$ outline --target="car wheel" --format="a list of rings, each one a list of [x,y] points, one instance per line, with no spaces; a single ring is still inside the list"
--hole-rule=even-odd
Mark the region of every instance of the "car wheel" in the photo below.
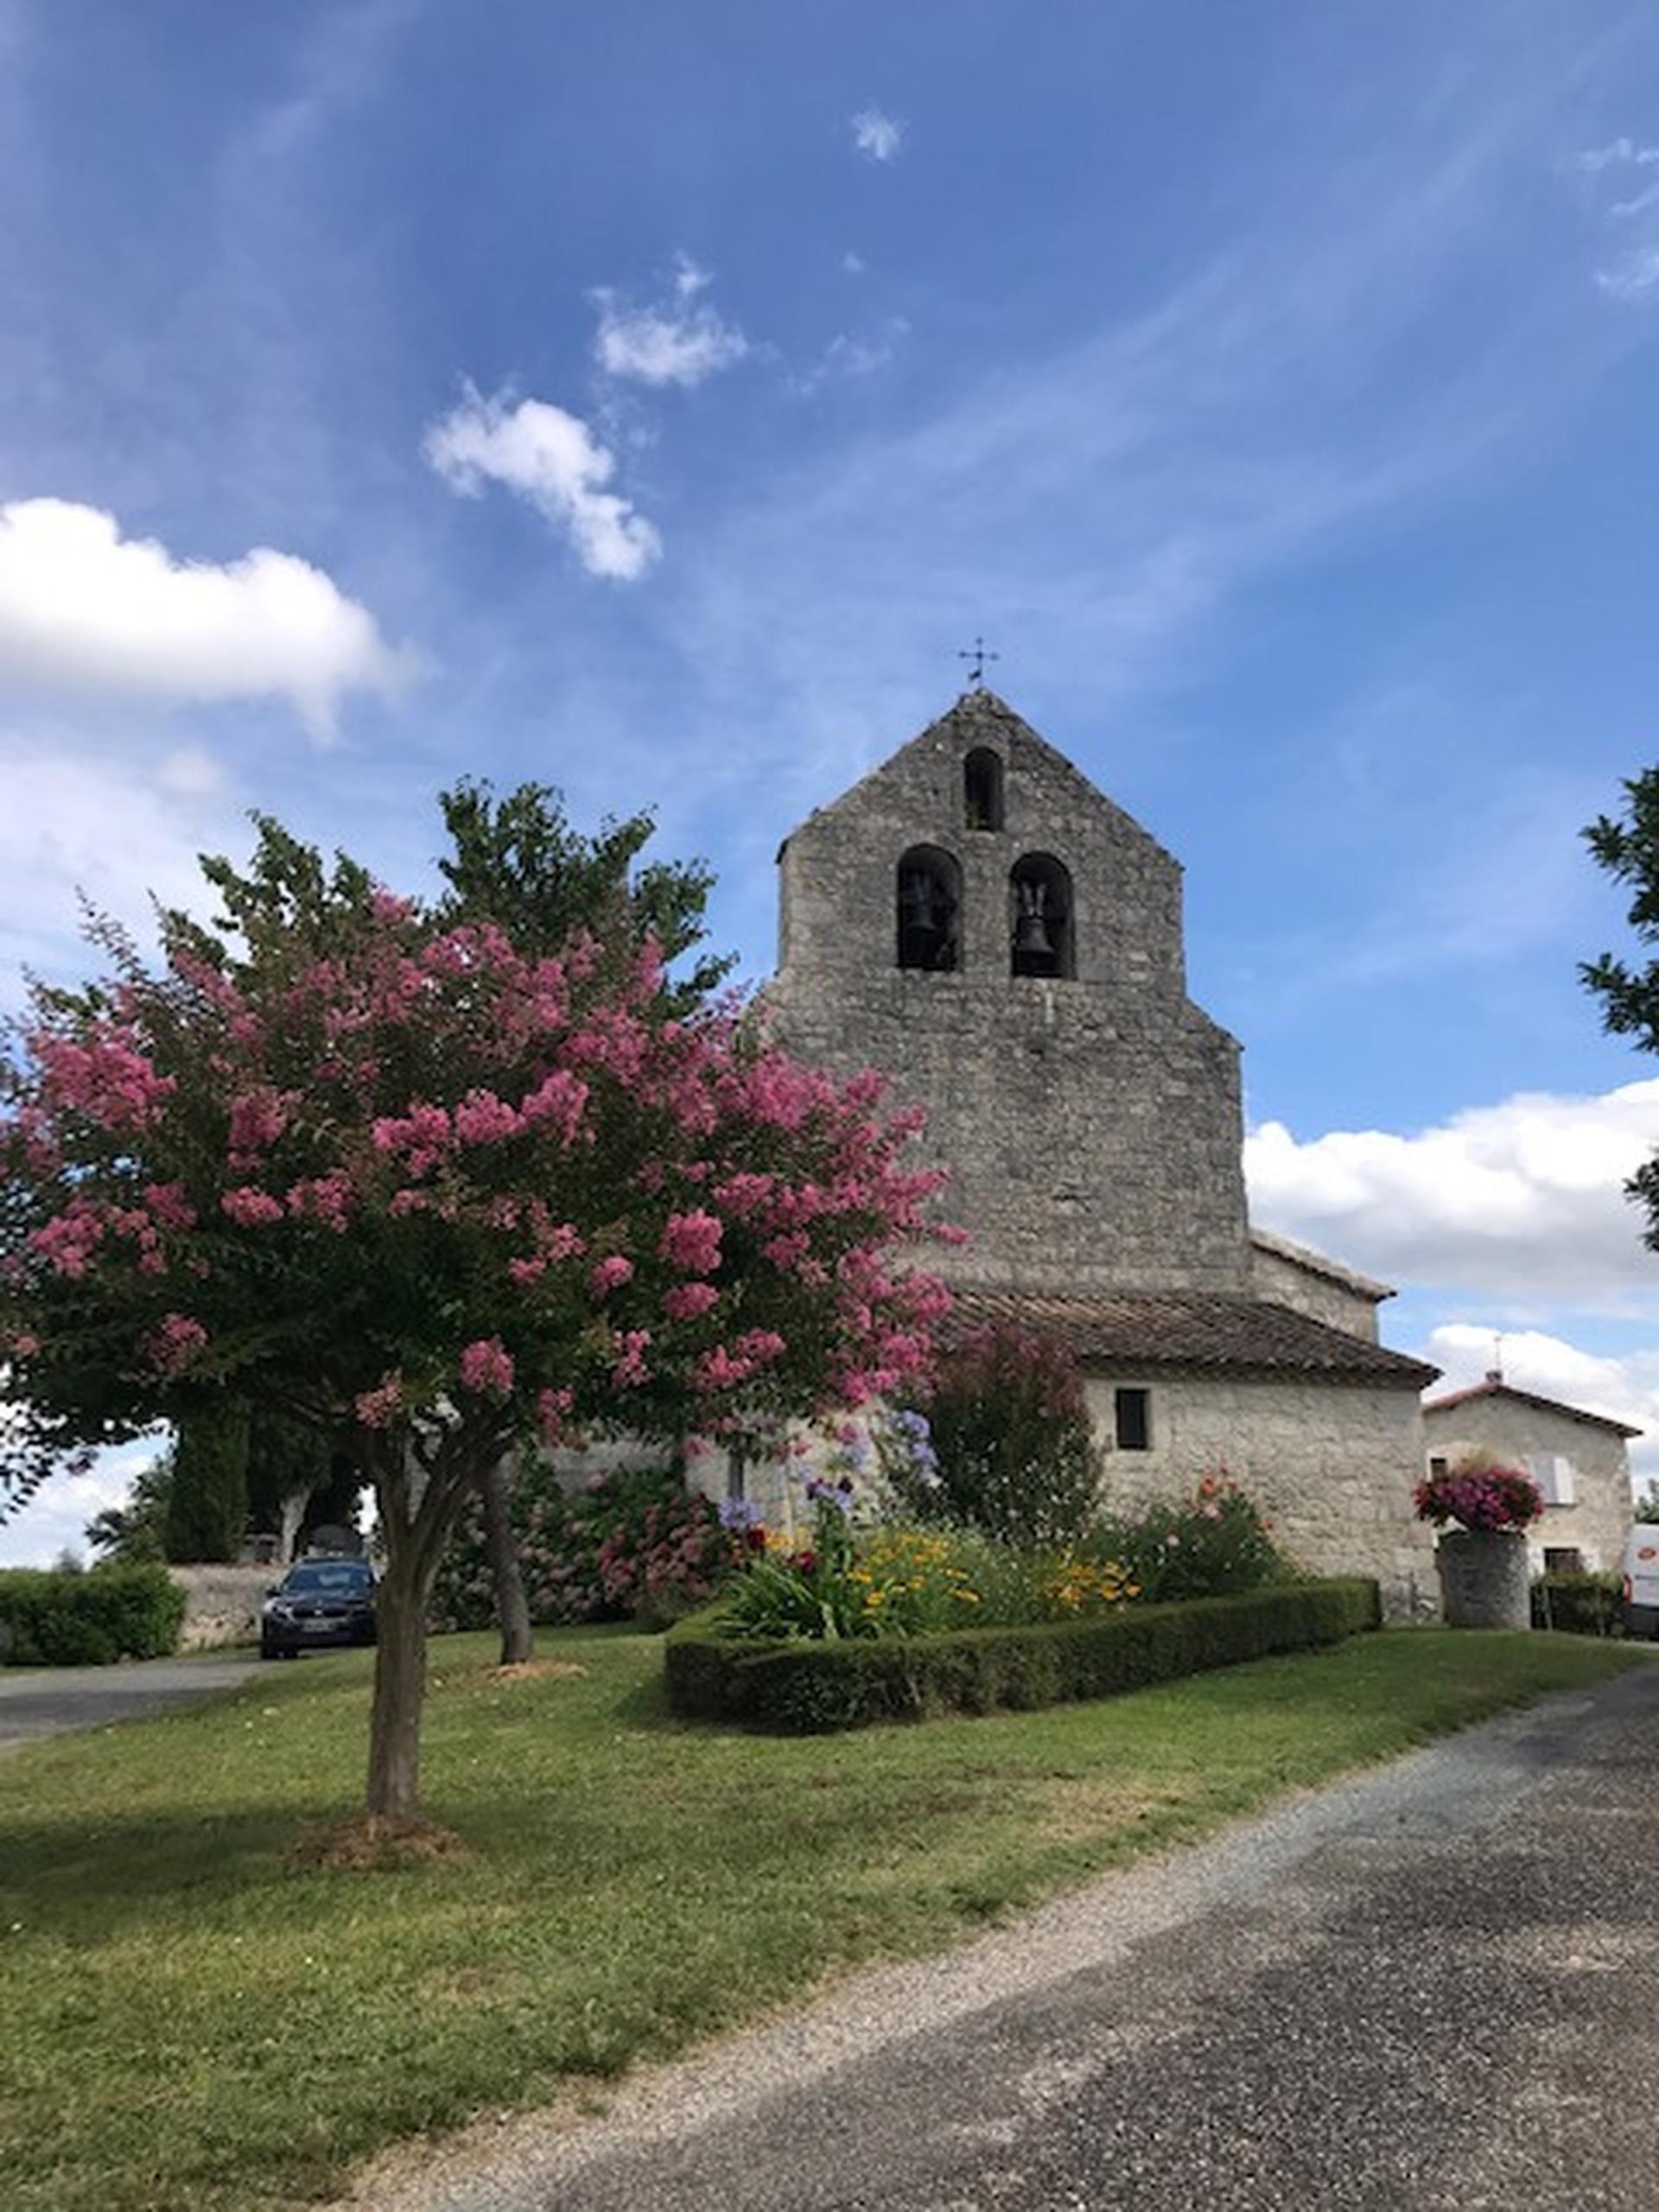
[[[268,1638],[261,1637],[259,1655],[263,1661],[272,1661],[281,1656],[277,1649]]]

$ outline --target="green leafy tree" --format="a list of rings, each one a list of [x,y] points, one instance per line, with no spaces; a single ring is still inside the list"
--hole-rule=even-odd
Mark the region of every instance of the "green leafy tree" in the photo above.
[[[1582,833],[1599,865],[1632,893],[1626,917],[1640,944],[1659,946],[1659,766],[1623,782],[1625,806],[1622,814],[1600,817]],[[1601,1003],[1603,1027],[1610,1033],[1631,1037],[1639,1051],[1659,1052],[1659,957],[1635,965],[1605,952],[1596,960],[1580,964],[1580,979]],[[1649,1249],[1659,1250],[1659,1159],[1657,1155],[1641,1166],[1626,1184],[1626,1192],[1645,1210],[1647,1220],[1643,1240]]]
[[[161,1453],[133,1478],[124,1505],[104,1510],[87,1523],[85,1533],[88,1544],[102,1556],[102,1563],[118,1565],[159,1563],[166,1559],[164,1532],[173,1471],[171,1450]]]
[[[593,837],[569,824],[560,793],[545,785],[526,783],[499,799],[486,781],[468,779],[440,797],[453,851],[438,864],[449,892],[438,911],[450,925],[487,923],[500,927],[522,953],[552,954],[580,931],[615,953],[636,959],[649,947],[663,964],[662,1011],[667,1017],[684,1016],[707,1000],[732,971],[733,957],[697,951],[707,938],[703,918],[713,875],[701,861],[636,864],[656,825],[648,810],[605,823]],[[502,1665],[522,1664],[533,1656],[532,1617],[513,1520],[514,1461],[504,1459],[488,1471],[482,1484],[480,1517],[493,1580]]]
[[[245,1402],[221,1389],[188,1407],[179,1420],[165,1511],[163,1541],[167,1560],[179,1563],[228,1562],[238,1559],[248,1519],[249,1413]]]
[[[924,1233],[938,1175],[904,1165],[916,1117],[881,1118],[879,1077],[838,1082],[794,1065],[728,1006],[679,1012],[650,938],[610,944],[580,929],[557,951],[521,950],[504,926],[394,896],[344,856],[333,865],[268,820],[247,869],[203,863],[223,912],[207,922],[165,912],[158,967],[108,925],[93,931],[111,972],[78,992],[41,988],[0,1077],[1,1494],[24,1497],[63,1462],[191,1414],[218,1391],[323,1428],[375,1492],[385,1559],[366,1795],[371,1819],[404,1822],[417,1810],[427,1599],[456,1516],[510,1452],[596,1431],[677,1440],[689,1428],[755,1441],[785,1423],[892,1394],[926,1363],[941,1287],[896,1263],[897,1248]]]

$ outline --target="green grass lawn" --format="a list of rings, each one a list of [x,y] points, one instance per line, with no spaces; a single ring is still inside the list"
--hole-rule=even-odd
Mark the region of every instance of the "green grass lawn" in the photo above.
[[[229,1699],[168,1717],[23,1749],[0,1766],[0,2190],[4,2212],[264,2212],[340,2190],[353,2162],[393,2139],[593,2082],[794,1999],[852,1962],[946,1945],[1001,1912],[1268,1799],[1553,1688],[1589,1685],[1645,1654],[1583,1640],[1419,1630],[1369,1637],[1324,1653],[1259,1662],[1104,1704],[801,1741],[740,1737],[666,1719],[657,1640],[601,1631],[542,1637],[541,1652],[586,1671],[504,1682],[485,1636],[438,1643],[427,1732],[428,1809],[461,1832],[460,1859],[379,1874],[303,1872],[291,1849],[306,1826],[351,1809],[361,1782],[370,1656],[341,1653],[266,1672]]]

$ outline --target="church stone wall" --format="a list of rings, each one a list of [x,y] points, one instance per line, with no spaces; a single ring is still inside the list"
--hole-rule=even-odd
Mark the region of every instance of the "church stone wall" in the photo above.
[[[1127,1374],[1089,1376],[1084,1392],[1105,1458],[1107,1510],[1125,1512],[1188,1495],[1204,1474],[1224,1472],[1237,1482],[1269,1521],[1275,1542],[1300,1567],[1318,1574],[1361,1573],[1376,1577],[1386,1609],[1392,1618],[1417,1618],[1439,1605],[1432,1529],[1415,1518],[1411,1495],[1423,1465],[1423,1421],[1420,1400],[1411,1389],[1287,1379],[1253,1380],[1197,1376],[1166,1378]],[[1151,1446],[1146,1452],[1113,1449],[1115,1389],[1121,1384],[1150,1389]]]
[[[874,1065],[891,1077],[897,1102],[926,1108],[930,1127],[917,1151],[951,1167],[954,1181],[942,1211],[971,1230],[970,1245],[940,1260],[956,1281],[1048,1288],[1249,1288],[1251,1271],[1242,1166],[1237,1044],[1185,997],[1179,867],[1167,853],[989,693],[978,692],[790,836],[780,856],[780,966],[766,995],[778,1039],[799,1058],[845,1075]],[[900,969],[897,959],[896,872],[905,851],[923,843],[947,854],[961,873],[957,967],[949,973]],[[1010,870],[1029,854],[1052,855],[1071,875],[1075,976],[1058,980],[1010,974]],[[1003,826],[969,826],[963,765],[974,748],[991,749],[1002,765]]]
[[[1302,1313],[1326,1325],[1374,1343],[1379,1340],[1377,1300],[1344,1285],[1340,1280],[1300,1263],[1287,1255],[1256,1246],[1253,1249],[1252,1286],[1259,1297]]]

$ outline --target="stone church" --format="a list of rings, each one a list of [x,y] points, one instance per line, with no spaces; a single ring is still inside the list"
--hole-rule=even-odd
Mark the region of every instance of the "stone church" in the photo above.
[[[967,1319],[1019,1321],[1061,1339],[1077,1357],[1108,1467],[1109,1503],[1129,1509],[1224,1468],[1266,1510],[1282,1548],[1311,1571],[1374,1573],[1396,1613],[1432,1599],[1433,1541],[1410,1505],[1425,1454],[1419,1393],[1437,1370],[1380,1345],[1376,1311],[1388,1287],[1249,1224],[1243,1177],[1239,1044],[1186,995],[1179,864],[995,695],[978,687],[842,796],[813,813],[781,847],[779,969],[765,994],[778,1040],[801,1059],[845,1075],[872,1065],[889,1074],[896,1102],[927,1108],[926,1154],[953,1170],[946,1211],[970,1232],[969,1243],[927,1256],[951,1282]]]

